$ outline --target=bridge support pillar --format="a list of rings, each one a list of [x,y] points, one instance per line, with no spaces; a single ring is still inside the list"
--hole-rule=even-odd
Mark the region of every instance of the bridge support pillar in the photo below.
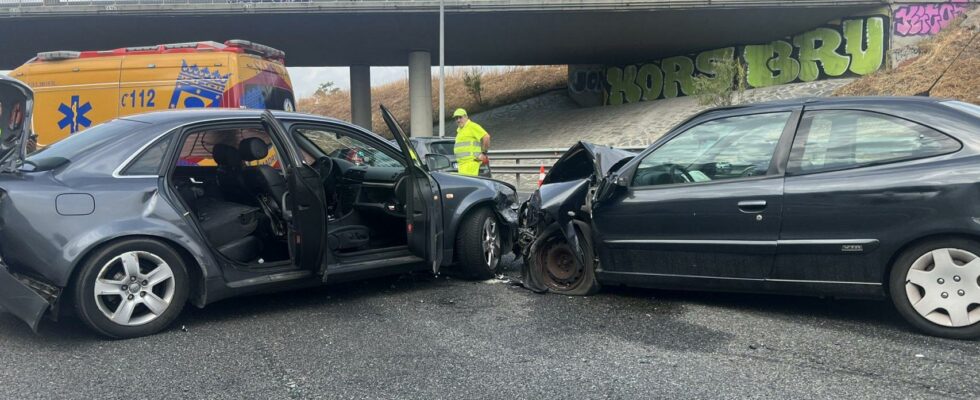
[[[370,66],[358,66],[350,66],[351,117],[352,116],[351,122],[368,130],[372,130],[372,110],[371,89]]]
[[[409,86],[410,108],[410,136],[431,136],[433,123],[432,98],[431,54],[427,51],[414,51],[409,54]]]

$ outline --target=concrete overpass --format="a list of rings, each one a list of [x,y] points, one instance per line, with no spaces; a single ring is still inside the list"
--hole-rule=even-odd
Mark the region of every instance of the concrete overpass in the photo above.
[[[233,0],[215,2],[160,0],[0,0],[0,70],[16,67],[39,51],[103,49],[174,42],[242,38],[285,50],[289,66],[350,66],[354,119],[356,123],[370,122],[370,66],[409,66],[413,134],[431,132],[431,63],[438,63],[438,0],[256,2]],[[719,48],[737,43],[762,42],[790,35],[840,17],[886,4],[888,0],[645,0],[446,0],[446,61],[448,65],[512,65],[636,63],[636,56],[652,59],[698,49]]]

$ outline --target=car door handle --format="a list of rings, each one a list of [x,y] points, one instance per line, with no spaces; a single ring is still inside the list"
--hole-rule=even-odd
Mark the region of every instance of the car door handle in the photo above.
[[[762,212],[766,207],[768,203],[764,200],[746,200],[738,202],[738,207],[742,212],[751,213],[755,213]]]

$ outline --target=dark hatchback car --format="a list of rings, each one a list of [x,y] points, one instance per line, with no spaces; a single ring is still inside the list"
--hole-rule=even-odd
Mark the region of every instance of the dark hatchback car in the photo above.
[[[581,142],[558,161],[521,212],[526,282],[533,288],[578,296],[595,292],[602,285],[626,285],[659,288],[739,291],[874,298],[889,296],[903,318],[928,334],[954,338],[980,338],[980,106],[925,98],[833,98],[761,104],[709,110],[682,123],[638,155]]]
[[[43,314],[56,315],[70,305],[85,324],[110,337],[131,337],[155,333],[174,321],[187,301],[199,306],[242,294],[290,289],[371,276],[453,265],[464,275],[486,279],[496,273],[502,250],[510,248],[516,225],[516,191],[505,183],[429,171],[410,155],[406,136],[384,107],[381,111],[398,141],[399,149],[373,133],[341,121],[303,114],[249,110],[216,110],[160,112],[117,119],[86,130],[24,158],[26,131],[3,131],[0,192],[0,306],[36,328]],[[0,102],[26,102],[30,111],[31,91],[16,81],[0,78]],[[337,148],[369,149],[374,156],[371,162],[358,165],[329,155]]]

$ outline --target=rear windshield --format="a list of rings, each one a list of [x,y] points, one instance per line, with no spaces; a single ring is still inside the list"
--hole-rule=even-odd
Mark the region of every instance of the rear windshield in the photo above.
[[[114,119],[70,136],[31,154],[27,157],[28,161],[38,162],[42,159],[59,157],[71,161],[83,154],[106,145],[116,140],[121,136],[138,129],[147,126],[147,123],[121,119]]]
[[[454,142],[432,142],[429,146],[432,153],[446,155],[454,155]]]
[[[980,106],[973,104],[964,102],[956,101],[947,101],[942,103],[948,106],[971,114],[976,117],[980,118]]]

